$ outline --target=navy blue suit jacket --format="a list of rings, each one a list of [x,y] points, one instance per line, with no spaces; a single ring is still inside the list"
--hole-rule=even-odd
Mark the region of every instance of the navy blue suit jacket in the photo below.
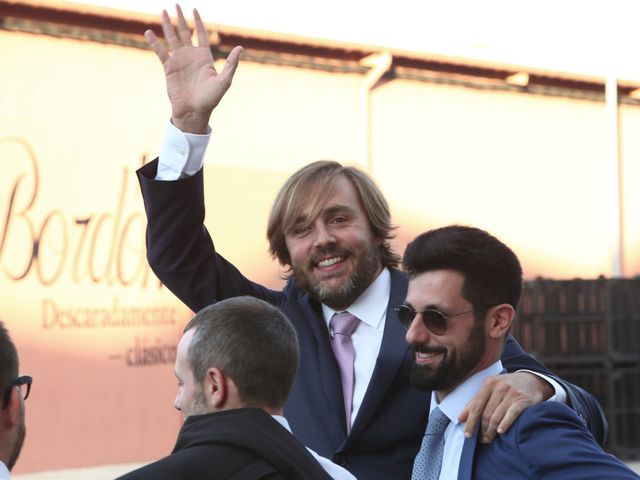
[[[474,437],[465,440],[459,468],[458,480],[493,480],[498,479],[521,480],[607,480],[640,479],[637,475],[615,457],[603,451],[577,415],[565,405],[555,402],[545,402],[525,410],[506,433],[497,437],[491,444],[478,444],[478,431]]]
[[[391,270],[391,290],[382,344],[372,378],[351,431],[347,435],[339,371],[331,349],[329,337],[319,304],[311,299],[294,278],[290,279],[282,292],[268,289],[247,279],[233,265],[218,254],[204,225],[204,198],[202,170],[192,177],[172,182],[154,181],[158,164],[155,160],[138,171],[148,220],[147,235],[148,260],[155,273],[172,292],[195,312],[219,300],[241,295],[250,295],[264,300],[281,308],[295,326],[299,338],[301,353],[300,367],[285,409],[285,414],[296,437],[304,444],[348,469],[357,477],[367,480],[395,480],[410,477],[414,458],[419,448],[430,402],[430,393],[417,391],[409,385],[410,358],[404,330],[399,323],[393,308],[404,301],[408,282],[404,273]],[[578,388],[565,383],[573,406],[603,437],[605,423],[598,404],[591,396]],[[544,366],[523,351],[510,336],[502,357],[503,366],[509,371],[524,369],[548,373]]]

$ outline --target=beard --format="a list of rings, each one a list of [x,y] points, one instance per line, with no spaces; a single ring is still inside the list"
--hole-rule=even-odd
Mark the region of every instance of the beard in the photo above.
[[[432,391],[451,390],[462,382],[483,357],[486,351],[486,339],[484,333],[484,322],[476,320],[469,336],[461,349],[450,351],[442,347],[431,347],[416,345],[410,346],[414,358],[410,375],[410,382],[416,388],[423,391]],[[443,358],[436,367],[415,364],[415,352],[428,353],[443,353]]]
[[[291,265],[294,275],[302,288],[311,296],[320,302],[336,310],[344,309],[352,304],[374,281],[381,268],[380,254],[377,245],[373,242],[367,242],[361,250],[355,252],[349,249],[334,246],[319,248],[315,254],[303,265]],[[316,263],[327,256],[336,256],[349,257],[352,261],[353,270],[349,278],[336,285],[331,285],[315,276],[313,270]]]
[[[212,412],[207,408],[206,402],[206,398],[204,394],[204,390],[202,386],[197,386],[194,395],[194,399],[188,410],[183,408],[182,412],[185,419],[190,416],[207,414]]]
[[[21,407],[21,409],[17,433],[16,434],[16,440],[14,444],[13,449],[9,457],[7,465],[8,470],[11,471],[17,460],[21,451],[24,441],[26,435],[25,414],[24,407],[24,403]]]

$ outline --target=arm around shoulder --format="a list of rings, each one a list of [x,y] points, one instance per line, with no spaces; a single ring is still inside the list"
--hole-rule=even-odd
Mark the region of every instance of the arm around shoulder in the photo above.
[[[558,382],[563,388],[567,395],[567,405],[574,410],[578,417],[582,420],[599,444],[603,445],[606,439],[607,431],[607,423],[602,410],[595,397],[581,388],[553,374],[541,363],[531,355],[525,352],[514,338],[509,334],[502,357],[502,363],[509,373],[521,370],[530,370],[548,376]]]

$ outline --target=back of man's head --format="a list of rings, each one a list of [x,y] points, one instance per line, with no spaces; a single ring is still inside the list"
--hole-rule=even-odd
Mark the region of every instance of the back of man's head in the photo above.
[[[11,339],[10,335],[2,321],[0,321],[0,387],[3,394],[11,386],[18,375],[19,367],[17,350]],[[3,403],[3,408],[7,407]]]
[[[403,258],[403,266],[411,277],[433,270],[454,270],[464,275],[465,279],[462,294],[478,312],[489,306],[505,303],[517,309],[522,291],[522,270],[519,260],[512,250],[499,240],[485,231],[474,227],[453,225],[428,231],[420,235],[408,245]]]
[[[241,400],[245,406],[258,407],[266,407],[277,410],[282,408],[288,396],[298,367],[299,357],[299,348],[296,332],[288,319],[279,309],[261,300],[251,297],[244,296],[227,299],[209,306],[198,312],[185,328],[185,332],[195,329],[188,351],[188,362],[196,382],[201,383],[204,379],[208,368],[216,367],[223,371],[236,385]]]

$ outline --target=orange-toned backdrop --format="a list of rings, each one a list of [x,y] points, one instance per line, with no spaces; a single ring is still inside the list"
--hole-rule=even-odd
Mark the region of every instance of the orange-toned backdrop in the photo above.
[[[145,260],[143,208],[133,170],[157,152],[169,114],[161,68],[152,52],[135,48],[0,30],[0,304],[0,317],[7,323],[19,348],[23,372],[34,375],[33,392],[27,403],[28,438],[16,471],[22,472],[153,459],[170,452],[182,419],[172,408],[174,394],[173,357],[180,332],[191,314],[152,275]],[[457,222],[485,227],[509,243],[522,258],[527,277],[586,278],[611,274],[609,247],[604,105],[591,101],[484,90],[395,79],[372,92],[373,174],[388,197],[398,229],[397,249],[426,228]],[[293,170],[319,157],[358,163],[358,94],[362,76],[246,62],[240,64],[233,86],[213,116],[213,137],[206,162],[207,222],[219,250],[251,278],[274,287],[281,284],[278,266],[268,258],[264,235],[269,207],[279,186]],[[625,264],[627,276],[640,274],[640,136],[640,109],[630,106],[621,107],[622,151],[624,160]]]

